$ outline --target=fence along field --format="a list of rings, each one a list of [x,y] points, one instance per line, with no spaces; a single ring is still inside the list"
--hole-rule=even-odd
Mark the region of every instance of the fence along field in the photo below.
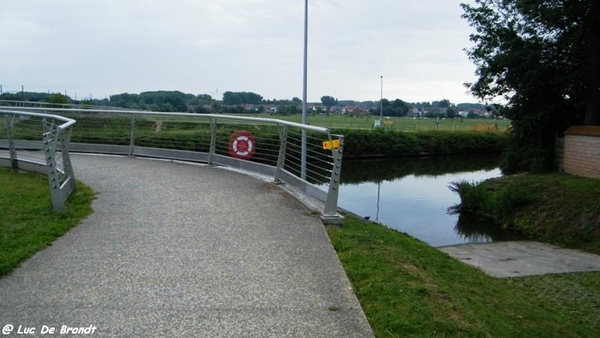
[[[177,116],[166,113],[159,115],[137,115],[134,119],[130,113],[102,113],[66,112],[60,114],[77,120],[71,139],[71,143],[129,146],[132,142],[132,126],[133,130],[133,142],[136,147],[143,147],[200,152],[209,153],[211,140],[211,127],[209,119],[200,119],[189,116]],[[236,131],[243,130],[250,131],[254,135],[258,150],[251,159],[252,161],[277,167],[280,139],[277,127],[271,124],[263,124],[255,122],[231,121],[216,125],[216,154],[229,157],[229,137]],[[330,150],[322,148],[323,135],[309,131],[307,147],[308,162],[307,167],[308,173],[307,178],[309,182],[321,184],[328,183],[327,173],[323,171],[322,164],[330,158]],[[285,169],[300,176],[300,163],[301,135],[298,130],[288,130],[288,142]],[[32,121],[23,119],[16,122],[14,135],[16,139],[29,140],[39,140],[39,132],[36,125],[32,125]]]
[[[444,131],[506,131],[510,126],[510,120],[500,119],[496,120],[492,119],[440,119],[438,126],[436,119],[428,118],[390,117],[390,118],[383,117],[387,121],[392,121],[389,130],[410,132],[419,131],[433,131],[437,130]],[[358,116],[330,114],[332,115],[314,115],[308,116],[308,124],[337,129],[374,129],[374,121],[379,119],[379,116]],[[248,116],[254,116],[279,119],[299,123],[301,122],[301,115],[281,115],[264,113],[262,114],[253,114]]]

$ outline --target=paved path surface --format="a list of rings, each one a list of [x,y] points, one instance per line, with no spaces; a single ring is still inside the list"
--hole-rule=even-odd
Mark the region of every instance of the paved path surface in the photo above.
[[[588,271],[600,271],[600,256],[573,250],[561,248],[543,243],[528,241],[515,241],[513,242],[500,242],[462,245],[442,247],[438,248],[465,263],[476,267],[494,277],[518,277],[525,276]]]
[[[236,173],[209,167],[142,159],[73,155],[76,177],[100,193],[93,205],[95,212],[80,225],[26,262],[10,275],[0,280],[0,329],[7,324],[35,327],[39,336],[42,325],[59,329],[63,325],[74,327],[96,326],[95,337],[371,337],[372,332],[319,219],[293,198],[268,183]]]

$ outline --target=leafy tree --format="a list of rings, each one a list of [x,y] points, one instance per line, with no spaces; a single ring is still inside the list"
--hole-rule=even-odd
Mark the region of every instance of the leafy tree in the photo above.
[[[458,113],[458,111],[453,107],[448,107],[447,109],[446,107],[445,113],[446,117],[450,118],[454,118],[457,117]]]
[[[414,103],[413,106],[417,108],[427,108],[432,106],[430,102],[416,102],[418,103]]]
[[[436,107],[444,108],[448,108],[452,105],[450,101],[448,99],[444,99],[440,101],[433,101],[431,105],[431,106]]]
[[[213,102],[212,98],[206,94],[195,95],[178,91],[152,91],[148,92],[143,92],[139,94],[135,94],[123,93],[110,96],[110,105],[120,107],[134,109],[142,109],[155,111],[176,112],[206,112],[207,108],[198,108],[198,106],[210,106]]]
[[[223,95],[223,103],[226,105],[231,105],[254,104],[261,104],[263,100],[262,96],[258,94],[250,92],[236,92],[226,91]]]
[[[328,112],[331,108],[333,106],[337,105],[337,99],[333,98],[335,97],[328,96],[324,96],[320,98],[322,103],[327,109]]]
[[[109,99],[112,106],[120,107],[124,108],[139,109],[139,94],[120,93],[122,94],[111,95]]]
[[[17,92],[9,93],[11,92],[5,92],[0,95],[0,100],[23,101],[31,101],[35,102],[46,101],[51,94],[44,92],[22,92],[21,91]]]
[[[199,94],[198,96],[197,94],[197,99],[201,102],[208,102],[208,103],[212,102],[213,99],[212,99],[211,95],[205,94]]]
[[[475,113],[475,112],[471,110],[471,111],[468,112],[467,117],[467,118],[472,119],[476,119],[480,117],[480,116]]]
[[[381,107],[383,107],[383,116],[406,116],[411,107],[409,104],[400,99],[396,99],[393,101],[389,101],[388,99],[384,99],[374,107],[375,108],[370,109],[371,114],[378,116],[381,114]]]
[[[569,126],[576,124],[600,125],[600,30],[600,0],[475,0],[475,5],[461,4],[465,12],[464,16],[476,30],[470,40],[476,44],[466,52],[477,67],[478,81],[468,85],[473,93],[485,101],[502,96],[507,103],[502,112],[513,124],[508,151],[502,167],[505,172],[548,170],[554,167],[554,138]]]
[[[408,104],[404,101],[400,99],[395,99],[391,104],[393,108],[393,113],[390,115],[397,116],[406,116],[408,112],[410,109],[410,105]]]
[[[0,97],[1,100],[20,101],[23,100],[23,99],[20,92],[19,94],[13,93],[3,93]]]
[[[60,93],[53,93],[55,94],[51,94],[47,97],[45,101],[49,103],[56,104],[66,104],[70,102],[69,98],[66,96]]]

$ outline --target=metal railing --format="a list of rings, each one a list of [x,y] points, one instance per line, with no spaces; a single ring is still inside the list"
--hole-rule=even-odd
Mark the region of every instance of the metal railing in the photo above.
[[[69,103],[50,103],[43,101],[28,101],[6,100],[0,100],[0,108],[6,108],[8,109],[15,108],[19,109],[24,107],[29,108],[49,108],[72,109],[84,109],[107,110],[138,110],[136,109],[128,109],[117,107],[110,106],[92,105]]]
[[[77,121],[77,127],[73,132],[70,151],[87,152],[170,159],[206,163],[210,165],[220,165],[261,174],[272,178],[273,182],[280,184],[322,203],[322,221],[327,224],[339,224],[344,222],[344,218],[338,212],[337,206],[343,149],[343,136],[332,134],[329,129],[274,119],[228,115],[154,112],[144,111],[67,108],[15,107],[20,110],[59,114]],[[307,135],[307,150],[306,179],[301,178],[301,141],[303,129]],[[39,150],[32,143],[30,150]]]
[[[22,170],[42,173],[47,175],[49,184],[52,204],[54,210],[62,212],[65,208],[65,202],[71,192],[77,188],[69,155],[69,144],[75,120],[52,114],[27,112],[5,109],[0,107],[0,166],[13,168],[15,170]],[[37,151],[27,151],[32,149]]]

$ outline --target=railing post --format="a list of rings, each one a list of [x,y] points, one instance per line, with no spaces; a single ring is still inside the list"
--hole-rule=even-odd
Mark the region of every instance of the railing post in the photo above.
[[[134,155],[135,139],[135,130],[136,126],[135,119],[136,121],[136,116],[135,114],[131,114],[131,123],[130,142],[129,151],[128,156],[131,157]]]
[[[328,190],[327,199],[325,203],[325,207],[321,219],[324,224],[329,225],[344,225],[344,217],[338,213],[337,209],[342,163],[344,141],[344,137],[340,134],[340,146],[336,149],[332,149],[333,167]]]
[[[12,169],[15,171],[18,171],[18,162],[16,149],[15,142],[13,135],[14,122],[16,117],[14,116],[13,115],[12,120],[7,114],[7,132],[9,149]]]
[[[213,163],[213,159],[214,155],[216,152],[216,128],[217,130],[216,122],[216,118],[210,118],[211,136],[210,146],[209,150],[208,159],[208,165],[212,165]]]
[[[285,166],[285,162],[287,142],[288,126],[286,125],[278,125],[278,132],[280,140],[280,144],[278,157],[276,170],[274,179],[274,183],[281,183],[280,177],[281,171]]]
[[[63,211],[65,207],[61,189],[60,188],[60,183],[58,175],[58,168],[56,168],[56,136],[52,129],[52,123],[48,123],[46,119],[43,119],[43,148],[46,161],[49,184],[52,204],[55,211]]]
[[[76,183],[70,157],[69,147],[70,141],[72,134],[72,126],[70,126],[67,131],[63,130],[59,130],[61,148],[61,152],[63,167],[65,178],[69,185],[68,189],[69,193],[72,191],[76,190]]]

